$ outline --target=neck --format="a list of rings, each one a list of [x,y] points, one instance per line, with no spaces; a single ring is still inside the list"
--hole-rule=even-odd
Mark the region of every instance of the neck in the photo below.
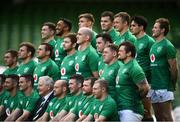
[[[108,94],[107,93],[103,93],[103,94],[99,100],[102,101],[106,98]]]
[[[75,53],[76,51],[74,48],[66,53],[68,54],[66,55],[71,55]]]
[[[40,59],[41,64],[42,63],[46,62],[49,58],[49,56],[45,56],[44,58]]]
[[[24,64],[28,63],[31,59],[31,57],[27,57],[27,58],[22,60],[23,65]]]
[[[66,92],[65,92],[60,95],[56,97],[59,99],[61,99],[65,97],[66,96]]]
[[[118,32],[122,35],[127,32],[129,27],[127,26],[128,27],[124,27],[122,31],[120,31]]]
[[[106,64],[109,65],[110,65],[117,61],[117,58],[115,57],[108,63]]]
[[[11,91],[10,92],[10,96],[13,97],[15,96],[17,92],[17,88],[15,88]]]
[[[78,91],[78,93],[77,91],[74,95],[76,96],[80,94],[82,92],[81,87]]]
[[[26,96],[30,96],[33,90],[33,88],[32,87],[28,87],[24,92],[24,93]]]
[[[55,38],[53,37],[55,36],[52,36],[47,39],[44,39],[43,42],[48,43]]]
[[[60,38],[67,36],[70,32],[69,31],[65,31],[65,33],[64,31],[62,35],[56,35]]]
[[[130,57],[127,57],[123,62],[126,64],[131,60],[134,58]]]
[[[82,43],[80,46],[79,44],[79,49],[80,51],[84,50],[88,47],[89,43],[90,42],[86,42]]]
[[[155,38],[156,40],[156,41],[160,42],[162,39],[163,41],[164,35],[161,34],[161,35]]]
[[[143,32],[142,30],[139,34],[135,35],[137,39],[138,39],[144,36],[145,34],[144,30]]]
[[[12,69],[16,67],[17,66],[17,62],[16,62],[12,65],[8,67],[11,69]]]

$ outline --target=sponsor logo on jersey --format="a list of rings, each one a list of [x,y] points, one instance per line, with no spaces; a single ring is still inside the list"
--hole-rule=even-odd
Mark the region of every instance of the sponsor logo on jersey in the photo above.
[[[79,112],[79,117],[82,117],[83,113],[81,109]]]
[[[153,54],[151,54],[150,59],[152,63],[155,62],[155,55]]]
[[[9,116],[10,116],[11,113],[9,108],[7,108],[6,111],[6,115]]]
[[[50,112],[50,118],[52,119],[54,116],[54,114],[52,110]]]
[[[99,76],[101,76],[103,72],[102,68],[99,72]]]
[[[75,66],[76,71],[79,71],[79,64],[77,62]]]
[[[58,57],[59,56],[59,52],[57,48],[55,52],[55,57]]]
[[[37,74],[34,74],[34,80],[36,83],[37,79]]]
[[[61,70],[61,75],[65,75],[66,73],[66,69],[63,67]]]

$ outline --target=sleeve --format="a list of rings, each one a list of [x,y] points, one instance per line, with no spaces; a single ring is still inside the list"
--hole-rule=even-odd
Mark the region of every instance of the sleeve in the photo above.
[[[29,101],[26,102],[27,103],[28,102],[28,106],[27,104],[26,108],[23,109],[26,110],[30,112],[32,112],[35,107],[36,104],[39,98],[40,97],[33,97],[35,98],[30,98]]]
[[[104,105],[100,114],[100,115],[105,117],[108,118],[112,117],[112,116],[116,110],[116,106],[114,101],[113,103],[112,100],[110,103],[110,101]]]
[[[98,71],[98,58],[99,60],[98,54],[94,51],[93,51],[89,53],[88,58],[88,63],[90,68],[92,72],[97,71]]]
[[[130,74],[131,76],[132,81],[136,84],[145,79],[145,77],[146,79],[145,74],[141,67],[137,64],[133,66],[137,66],[132,68],[134,69],[132,69]]]
[[[169,42],[166,49],[167,49],[167,59],[172,59],[176,58],[176,54],[177,52],[174,46]]]

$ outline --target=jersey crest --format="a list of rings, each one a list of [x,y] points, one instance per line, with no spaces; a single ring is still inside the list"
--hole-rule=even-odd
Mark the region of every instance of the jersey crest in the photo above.
[[[152,63],[155,62],[155,55],[153,54],[151,54],[150,59]]]

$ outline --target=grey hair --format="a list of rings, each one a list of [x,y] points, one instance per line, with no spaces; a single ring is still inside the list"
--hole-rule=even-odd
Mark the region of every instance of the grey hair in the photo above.
[[[82,31],[83,33],[84,34],[86,35],[89,36],[89,40],[91,41],[93,37],[93,31],[89,28],[85,27],[81,27],[80,30],[84,30]]]
[[[47,76],[43,76],[39,78],[39,80],[43,80],[45,85],[49,85],[51,87],[55,86],[54,85],[54,81],[51,77]]]

